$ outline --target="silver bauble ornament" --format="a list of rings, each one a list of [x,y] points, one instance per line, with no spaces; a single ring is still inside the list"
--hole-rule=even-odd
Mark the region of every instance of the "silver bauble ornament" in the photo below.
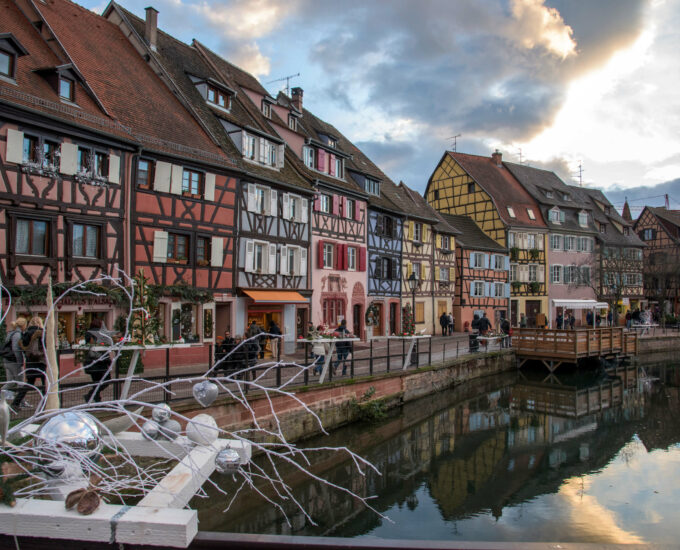
[[[192,391],[194,397],[199,404],[204,407],[208,407],[218,396],[218,386],[214,383],[208,380],[203,380],[193,386]]]
[[[141,432],[144,437],[149,440],[154,440],[158,438],[160,432],[160,428],[157,422],[153,420],[148,420],[142,425]]]
[[[181,426],[179,422],[173,419],[169,419],[159,425],[160,436],[166,439],[171,441],[177,438],[181,431]]]
[[[152,419],[158,423],[161,424],[169,419],[170,419],[171,413],[172,412],[168,404],[162,403],[153,407],[152,412]]]
[[[55,415],[40,428],[37,435],[38,445],[48,447],[59,452],[60,448],[66,447],[90,457],[96,454],[101,448],[103,443],[100,434],[100,430],[95,420],[90,414],[80,411],[66,411]],[[53,451],[50,453],[54,459]]]
[[[199,414],[187,423],[186,432],[187,437],[193,442],[200,445],[209,445],[217,439],[219,432],[215,419],[211,416],[207,414]]]
[[[215,470],[221,474],[232,474],[237,471],[240,465],[240,458],[239,454],[235,449],[227,448],[218,452],[215,458]]]

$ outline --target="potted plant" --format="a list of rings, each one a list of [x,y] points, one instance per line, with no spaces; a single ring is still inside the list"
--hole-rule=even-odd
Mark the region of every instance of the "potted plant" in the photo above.
[[[514,246],[510,248],[510,252],[511,260],[515,261],[518,260],[519,256],[519,247],[515,246]]]
[[[535,281],[529,283],[529,290],[533,293],[537,293],[540,289],[540,283],[539,283]]]
[[[535,248],[532,248],[529,252],[530,258],[533,259],[538,259],[540,254],[540,253],[539,249]]]
[[[522,283],[518,281],[514,281],[511,283],[512,289],[515,292],[519,292],[521,288]]]

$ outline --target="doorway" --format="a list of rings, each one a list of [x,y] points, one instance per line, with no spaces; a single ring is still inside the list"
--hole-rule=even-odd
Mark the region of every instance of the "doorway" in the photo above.
[[[215,326],[216,342],[219,342],[223,339],[225,331],[229,330],[231,333],[231,303],[223,304],[217,303],[215,309]]]
[[[511,300],[511,320],[510,318],[511,326],[515,327],[519,326],[518,303],[518,300]]]
[[[353,327],[352,326],[354,336],[362,339],[362,325],[361,321],[362,317],[362,308],[361,304],[355,304],[352,309]]]
[[[526,300],[526,309],[527,323],[528,327],[536,328],[537,324],[537,319],[541,311],[541,300]]]
[[[398,329],[398,304],[394,302],[391,302],[389,312],[390,312],[389,325],[389,334],[398,334],[399,330]]]
[[[377,311],[377,320],[373,321],[375,322],[373,334],[373,337],[379,336],[383,336],[384,332],[384,326],[385,326],[384,322],[383,313],[384,313],[383,308],[383,303],[373,303]]]

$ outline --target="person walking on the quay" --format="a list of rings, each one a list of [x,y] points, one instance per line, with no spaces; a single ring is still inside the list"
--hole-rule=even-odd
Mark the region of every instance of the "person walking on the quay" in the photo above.
[[[12,353],[11,357],[4,357],[4,364],[7,383],[4,388],[11,389],[16,387],[18,382],[22,382],[22,371],[24,363],[24,354],[20,345],[23,333],[26,328],[26,321],[22,316],[11,324],[11,329],[7,336],[7,342]]]
[[[342,376],[346,375],[347,366],[346,361],[349,355],[351,348],[350,342],[338,342],[336,346],[337,360],[333,368],[333,374],[335,374],[341,362],[343,363]],[[347,338],[351,336],[350,332],[347,328],[347,323],[345,319],[343,319],[335,331],[339,334],[340,338]]]
[[[273,319],[270,323],[268,332],[270,335],[269,340],[271,353],[274,360],[278,360],[279,340],[282,333],[280,329]]]
[[[442,336],[448,335],[449,319],[447,312],[443,312],[440,317],[439,320],[442,332]]]
[[[501,320],[500,327],[501,331],[505,336],[501,341],[501,348],[507,348],[511,347],[511,338],[510,333],[511,329],[509,320],[505,317]]]
[[[455,320],[452,314],[452,312],[449,312],[448,317],[448,334],[451,335],[454,333],[455,329]]]
[[[327,352],[326,344],[320,341],[314,341],[311,352],[314,359],[313,363],[314,367],[313,372],[318,375],[322,372]],[[321,332],[324,330],[320,324],[316,329],[310,330],[309,334],[315,339],[321,338]]]
[[[574,315],[573,312],[570,314],[569,321],[569,328],[572,330],[576,329],[575,328],[575,322],[576,320]]]
[[[43,333],[43,324],[42,319],[36,316],[29,321],[27,330],[23,333],[20,345],[25,355],[25,366],[26,384],[21,385],[15,396],[12,405],[14,409],[32,407],[23,401],[29,389],[29,385],[35,386],[37,381],[41,379],[43,391],[46,389],[46,361],[45,352],[42,341]]]
[[[563,313],[559,313],[556,318],[556,328],[559,329],[563,329],[564,318],[562,314]]]
[[[520,328],[527,328],[527,319],[524,313],[523,312],[520,316],[520,325],[519,323]]]
[[[110,378],[110,369],[112,361],[108,352],[93,351],[91,348],[86,355],[84,370],[91,377],[93,385],[84,397],[84,401],[89,402],[91,398],[95,402],[101,402],[100,392],[104,389],[106,380]],[[85,344],[92,346],[104,346],[109,347],[113,345],[113,341],[110,335],[103,329],[102,320],[93,316],[90,326],[85,335]]]

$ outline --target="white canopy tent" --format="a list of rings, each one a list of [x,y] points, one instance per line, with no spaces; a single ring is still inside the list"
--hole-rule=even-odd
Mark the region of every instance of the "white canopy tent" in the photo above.
[[[555,308],[562,308],[563,313],[565,309],[579,310],[588,309],[592,310],[593,316],[593,326],[595,329],[596,309],[609,309],[609,304],[605,302],[601,302],[591,299],[552,299],[551,301]],[[552,327],[552,308],[550,308],[549,326]]]

